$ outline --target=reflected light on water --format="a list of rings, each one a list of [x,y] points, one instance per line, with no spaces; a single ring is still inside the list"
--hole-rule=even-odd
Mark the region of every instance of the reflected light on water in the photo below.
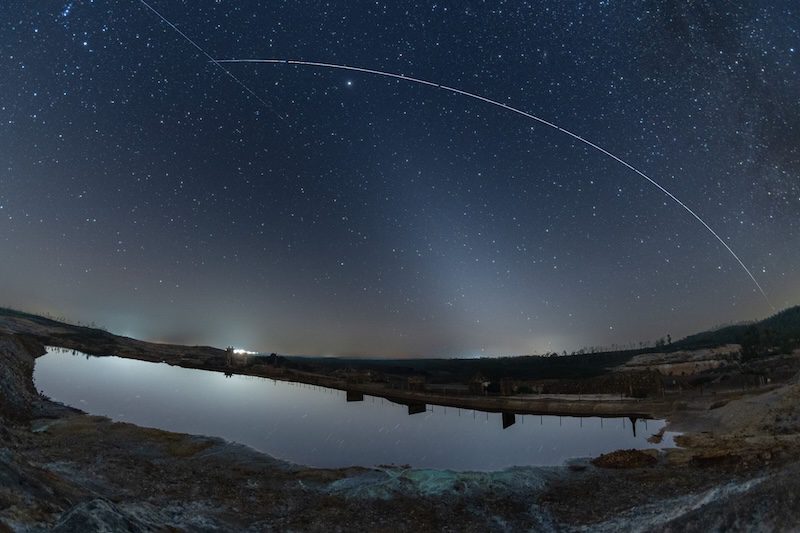
[[[659,444],[648,443],[646,439],[663,428],[664,421],[632,421],[626,418],[568,417],[489,413],[465,409],[420,404],[402,405],[380,398],[309,385],[205,371],[113,357],[90,357],[52,351],[37,360],[34,377],[37,388],[51,398],[94,414],[143,426],[179,432],[215,436],[244,444],[283,460],[320,467],[369,466],[384,464],[407,464],[416,467],[462,470],[496,470],[519,465],[560,465],[570,458],[593,456],[622,448],[647,448],[672,446],[670,434]]]

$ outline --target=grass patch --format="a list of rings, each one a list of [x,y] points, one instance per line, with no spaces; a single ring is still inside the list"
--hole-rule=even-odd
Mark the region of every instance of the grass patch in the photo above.
[[[72,440],[101,440],[107,442],[143,446],[160,446],[167,455],[176,458],[188,458],[211,447],[215,444],[214,440],[165,431],[153,428],[144,428],[128,423],[113,422],[106,418],[97,416],[77,416],[49,427],[48,431],[62,438],[68,438]]]
[[[136,432],[140,434],[141,440],[162,446],[169,455],[176,458],[188,458],[209,448],[216,444],[213,440],[201,438],[149,428],[135,428]]]

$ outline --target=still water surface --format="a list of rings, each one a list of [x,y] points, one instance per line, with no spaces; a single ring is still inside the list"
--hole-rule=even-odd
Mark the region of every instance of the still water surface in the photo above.
[[[359,402],[347,402],[344,391],[246,376],[227,377],[218,373],[113,357],[98,357],[52,351],[37,360],[34,377],[37,388],[49,397],[95,415],[171,431],[214,436],[241,443],[283,460],[320,467],[369,466],[384,464],[403,464],[427,468],[489,471],[517,465],[558,465],[571,458],[593,456],[620,448],[672,447],[669,434],[659,446],[646,442],[648,437],[662,428],[664,421],[637,421],[635,437],[630,419],[612,418],[517,415],[514,424],[504,430],[501,414],[429,405],[423,413],[409,415],[407,406],[368,396]]]

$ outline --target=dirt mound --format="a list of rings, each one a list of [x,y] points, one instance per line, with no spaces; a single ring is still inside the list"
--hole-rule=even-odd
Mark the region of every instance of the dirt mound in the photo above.
[[[603,454],[591,461],[592,464],[601,468],[615,468],[619,469],[630,468],[641,468],[655,465],[658,459],[650,453],[634,449],[618,450],[607,454]]]
[[[4,417],[13,420],[22,420],[27,419],[31,411],[31,407],[38,395],[33,385],[32,379],[34,364],[34,354],[39,355],[44,349],[34,341],[21,337],[4,335],[0,334],[0,420]]]
[[[698,454],[691,458],[691,464],[698,467],[715,467],[736,466],[742,463],[742,457],[738,455],[725,452],[712,452],[710,453]]]

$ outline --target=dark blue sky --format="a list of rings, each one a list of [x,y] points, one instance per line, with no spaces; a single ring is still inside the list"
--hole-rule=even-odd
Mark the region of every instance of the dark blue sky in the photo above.
[[[744,271],[716,239],[678,205],[629,169],[554,130],[484,103],[411,83],[362,74],[283,65],[226,65],[259,99],[253,97],[138,1],[3,2],[0,8],[0,303],[99,323],[116,332],[154,340],[240,345],[269,351],[330,354],[459,355],[540,352],[678,336],[724,322],[760,317],[773,311]],[[486,96],[545,118],[598,143],[656,179],[711,225],[757,277],[776,309],[800,302],[800,58],[800,12],[794,2],[391,2],[260,2],[153,0],[149,3],[215,58],[287,58],[355,65],[419,77]]]

